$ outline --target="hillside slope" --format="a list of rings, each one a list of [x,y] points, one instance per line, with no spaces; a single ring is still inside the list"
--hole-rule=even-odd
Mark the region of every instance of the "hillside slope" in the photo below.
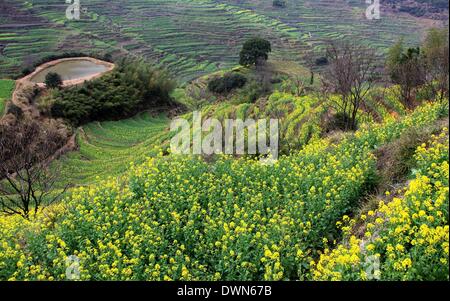
[[[132,118],[119,121],[99,122],[94,122],[82,127],[77,134],[77,141],[78,149],[64,156],[59,160],[54,163],[54,168],[58,168],[61,172],[62,180],[61,184],[66,184],[81,185],[90,184],[109,177],[116,177],[120,175],[128,169],[130,162],[142,162],[148,157],[157,155],[163,144],[167,140],[168,132],[166,131],[169,125],[169,119],[163,115],[157,116],[153,116],[146,112],[144,112]]]
[[[448,104],[424,104],[411,114],[402,118],[391,118],[382,124],[372,124],[343,139],[338,145],[326,139],[311,144],[296,154],[282,158],[273,166],[262,165],[257,161],[246,158],[237,160],[224,157],[211,165],[195,157],[158,157],[133,167],[122,180],[111,179],[95,186],[77,189],[64,205],[48,208],[37,220],[24,222],[19,216],[0,219],[0,279],[20,280],[65,279],[66,257],[73,254],[79,258],[81,279],[102,280],[278,280],[311,279],[314,261],[331,242],[340,237],[336,224],[344,214],[351,212],[372,181],[376,171],[374,149],[396,139],[408,129],[423,127],[448,114]],[[448,166],[443,176],[442,186],[448,183]],[[438,265],[444,269],[449,266],[441,261]],[[421,277],[427,278],[427,274],[415,271]]]
[[[389,191],[385,200],[379,200],[379,205],[377,209],[351,219],[345,217],[343,221],[338,221],[338,227],[342,229],[345,238],[343,242],[322,254],[313,273],[316,280],[367,280],[369,275],[374,279],[395,280],[448,280],[449,274],[448,262],[449,258],[449,222],[448,218],[449,202],[449,168],[448,127],[440,135],[432,136],[430,141],[417,148],[414,158],[416,167],[413,180],[400,193],[391,197]],[[367,275],[367,265],[375,260],[379,262],[379,270]],[[355,225],[360,225],[358,231],[360,235],[355,235]]]
[[[57,0],[40,0],[30,1],[13,0],[2,3],[2,23],[0,27],[0,62],[2,66],[0,77],[14,75],[33,62],[54,52],[75,51],[137,55],[153,60],[166,67],[181,81],[189,80],[236,64],[240,48],[244,40],[252,36],[261,35],[271,40],[274,50],[273,57],[301,61],[304,55],[313,50],[319,50],[326,39],[336,38],[355,37],[364,44],[369,44],[383,51],[401,36],[405,36],[407,43],[416,44],[426,27],[413,17],[387,14],[380,20],[369,21],[364,18],[364,5],[349,3],[343,0],[336,1],[318,0],[291,0],[285,9],[272,8],[272,1],[168,0],[143,1],[95,0],[84,3],[80,21],[68,21],[65,16],[66,5]]]

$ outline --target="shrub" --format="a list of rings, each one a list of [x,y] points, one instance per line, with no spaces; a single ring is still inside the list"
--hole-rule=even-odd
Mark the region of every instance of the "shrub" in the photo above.
[[[43,96],[39,98],[37,105],[38,108],[41,113],[45,115],[51,115],[52,106],[54,105],[56,92],[55,90],[49,90],[49,91],[48,95]]]
[[[254,103],[261,97],[271,92],[271,88],[269,85],[265,84],[259,83],[256,81],[251,81],[244,89],[242,93],[243,97],[245,101],[250,103]]]
[[[328,64],[329,62],[328,63],[328,58],[326,57],[320,57],[315,60],[315,65],[319,66],[323,66]]]
[[[46,75],[45,79],[45,83],[46,87],[52,89],[61,87],[63,83],[61,76],[58,73],[50,72]]]
[[[23,116],[23,110],[18,106],[11,102],[8,105],[6,112],[6,114],[10,114],[14,115],[17,119],[21,119]]]
[[[111,120],[128,117],[132,116],[140,111],[153,107],[172,106],[170,94],[176,84],[169,78],[166,72],[147,64],[140,60],[124,60],[119,62],[116,69],[100,78],[92,81],[86,82],[80,87],[76,87],[56,92],[54,103],[51,109],[51,114],[55,117],[59,117],[67,119],[74,125],[78,125],[95,120]]]
[[[378,159],[377,165],[379,176],[379,181],[378,186],[380,191],[384,191],[390,188],[393,183],[399,183],[404,181],[415,165],[414,155],[418,146],[428,141],[430,136],[439,134],[443,127],[442,122],[440,122],[431,126],[419,129],[413,128],[407,131],[398,139],[378,149],[375,154]]]
[[[273,3],[273,7],[277,7],[282,8],[286,7],[286,1],[282,0],[274,0]]]
[[[216,78],[212,79],[208,84],[208,90],[214,93],[222,94],[224,93],[228,93],[234,89],[243,87],[246,83],[247,81],[246,77],[240,74],[234,73],[229,73],[222,76],[224,77]]]

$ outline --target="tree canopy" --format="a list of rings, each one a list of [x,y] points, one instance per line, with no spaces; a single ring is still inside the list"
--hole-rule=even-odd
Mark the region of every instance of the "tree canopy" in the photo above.
[[[111,72],[98,79],[84,83],[82,87],[77,87],[55,92],[53,105],[51,109],[51,113],[53,117],[61,117],[69,120],[73,125],[78,125],[95,120],[112,120],[120,118],[130,117],[140,111],[153,107],[157,107],[168,106],[172,104],[170,94],[175,85],[166,72],[148,64],[140,60],[130,60],[128,59],[118,63],[118,66]]]
[[[61,87],[63,83],[61,76],[58,73],[50,72],[46,75],[45,80],[45,84],[47,87],[52,89]]]
[[[243,47],[240,53],[240,64],[244,66],[256,65],[268,60],[268,55],[271,51],[271,43],[265,39],[256,37],[257,38],[252,38],[248,40],[244,43]]]

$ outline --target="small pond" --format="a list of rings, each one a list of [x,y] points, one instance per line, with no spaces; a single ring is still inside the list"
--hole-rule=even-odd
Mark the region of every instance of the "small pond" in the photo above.
[[[32,77],[31,81],[35,83],[43,83],[47,74],[51,72],[58,73],[61,77],[63,81],[68,80],[75,80],[81,78],[90,76],[104,72],[108,70],[108,67],[98,63],[88,60],[69,60],[67,61],[63,61],[57,64],[47,68],[39,72]]]

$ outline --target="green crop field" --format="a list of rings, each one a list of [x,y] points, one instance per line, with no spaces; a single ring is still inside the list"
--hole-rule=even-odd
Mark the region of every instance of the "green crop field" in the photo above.
[[[61,168],[63,183],[69,183],[80,185],[97,182],[101,179],[117,176],[126,171],[130,166],[130,162],[140,163],[148,157],[157,155],[168,135],[166,130],[169,125],[169,119],[162,115],[153,118],[149,113],[142,113],[132,118],[120,121],[106,122],[94,122],[82,127],[77,134],[77,140],[79,147],[78,151],[70,153],[54,164]]]
[[[0,80],[0,117],[3,113],[5,108],[6,102],[7,101],[10,99],[15,83],[13,80]]]
[[[15,0],[8,6],[18,16],[2,21],[7,24],[0,28],[0,41],[5,45],[0,63],[3,67],[0,76],[15,74],[32,61],[50,54],[65,51],[79,51],[138,55],[152,60],[170,70],[181,82],[222,69],[236,65],[239,49],[246,38],[258,35],[268,38],[274,46],[273,55],[276,59],[302,62],[304,55],[311,51],[319,51],[328,39],[356,38],[360,42],[377,48],[381,53],[396,40],[403,35],[409,44],[417,44],[424,29],[416,20],[410,17],[385,15],[379,20],[367,21],[364,16],[364,4],[349,4],[342,0],[331,2],[325,0],[313,1],[302,0],[290,1],[285,9],[272,8],[272,1],[171,0],[153,1],[136,0],[118,1],[93,0],[82,4],[85,9],[79,22],[65,19],[66,6],[57,0],[46,1],[36,0],[31,2]],[[31,23],[26,29],[17,24],[28,19]]]

